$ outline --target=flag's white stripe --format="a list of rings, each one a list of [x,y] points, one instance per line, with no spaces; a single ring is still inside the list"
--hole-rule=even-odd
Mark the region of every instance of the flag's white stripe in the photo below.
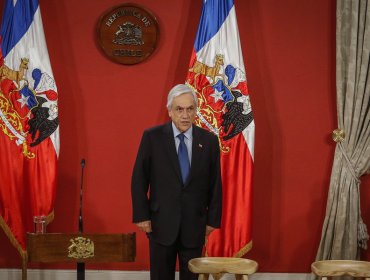
[[[44,73],[45,73],[54,80],[46,43],[41,16],[40,7],[38,7],[35,13],[33,21],[26,33],[4,59],[5,64],[11,69],[18,70],[22,58],[29,58],[28,71],[26,71],[26,78],[29,82],[31,88],[33,88],[34,81],[32,77],[32,69],[39,68]],[[50,137],[56,152],[57,156],[59,156],[59,150],[60,146],[59,141],[59,127]],[[51,89],[57,91],[56,85],[54,83]]]
[[[40,7],[38,7],[36,11],[34,16],[34,20],[25,34],[21,39],[8,54],[4,59],[5,64],[12,69],[18,70],[20,62],[23,57],[29,58],[29,62],[28,67],[30,70],[35,68],[39,68],[42,72],[46,72],[49,76],[53,77],[53,75],[51,67],[48,53],[45,38],[42,22],[40,11]],[[31,71],[27,71],[26,77],[29,82],[33,82],[32,75]]]
[[[243,136],[246,142],[251,155],[253,161],[254,161],[254,157],[255,135],[255,124],[254,119],[243,131]]]
[[[224,67],[230,64],[237,68],[238,68],[245,72],[241,47],[240,43],[239,34],[235,11],[235,6],[233,6],[230,11],[228,16],[224,22],[221,26],[218,32],[197,53],[197,59],[201,62],[209,66],[214,65],[214,59],[217,54],[223,54],[225,63]]]
[[[59,133],[59,125],[56,130],[53,134],[50,135],[50,138],[52,142],[56,152],[57,157],[59,157],[60,146]]]

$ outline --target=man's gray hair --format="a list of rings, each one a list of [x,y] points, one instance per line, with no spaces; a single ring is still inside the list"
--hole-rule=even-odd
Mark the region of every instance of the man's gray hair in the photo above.
[[[195,105],[196,108],[198,102],[197,97],[193,89],[189,86],[185,84],[178,84],[171,89],[168,95],[167,102],[167,109],[171,109],[173,101],[174,98],[183,94],[187,93],[191,93],[193,97]]]

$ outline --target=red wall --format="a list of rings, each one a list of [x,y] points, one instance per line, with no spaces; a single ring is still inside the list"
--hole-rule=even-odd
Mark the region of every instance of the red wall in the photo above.
[[[319,243],[324,215],[334,147],[329,134],[336,128],[335,83],[335,0],[298,1],[294,0],[274,1],[269,0],[249,1],[236,0],[236,10],[256,125],[256,132],[253,222],[254,247],[247,256],[260,262],[260,272],[309,272]],[[175,84],[184,81],[199,18],[201,0],[152,1],[148,0],[135,1],[151,10],[158,17],[161,33],[158,49],[146,62],[133,66],[125,66],[112,63],[101,54],[95,42],[95,26],[102,12],[123,2],[116,0],[95,1],[41,0],[43,20],[51,60],[60,96],[59,110],[60,114],[61,148],[59,167],[59,180],[54,222],[48,227],[48,232],[76,232],[77,225],[79,193],[80,159],[87,158],[84,189],[84,210],[85,232],[113,233],[137,231],[131,223],[130,183],[131,171],[143,129],[161,123],[167,119],[165,101],[168,90]],[[133,263],[99,265],[89,265],[88,268],[102,268],[132,270],[148,270],[147,238],[137,233],[137,261]],[[18,267],[20,263],[16,252],[1,231],[0,236],[0,267]],[[364,222],[370,224],[370,207],[364,203],[370,192],[364,189],[362,193]],[[51,267],[73,267],[60,264]],[[363,186],[370,185],[368,177]],[[365,258],[370,259],[370,254],[365,254]]]

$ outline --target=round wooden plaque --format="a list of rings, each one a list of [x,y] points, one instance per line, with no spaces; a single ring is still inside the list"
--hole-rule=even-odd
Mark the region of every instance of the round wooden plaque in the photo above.
[[[141,62],[148,58],[153,52],[155,50],[159,36],[159,29],[157,21],[155,17],[151,12],[144,8],[135,4],[129,3],[124,3],[109,10],[100,17],[97,27],[97,41],[106,56],[115,62],[122,64],[136,64]]]

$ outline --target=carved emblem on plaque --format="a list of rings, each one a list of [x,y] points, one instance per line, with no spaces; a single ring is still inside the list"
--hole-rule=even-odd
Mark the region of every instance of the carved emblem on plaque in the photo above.
[[[70,240],[71,244],[68,248],[68,257],[71,258],[78,259],[89,258],[94,257],[94,244],[90,239],[82,237],[77,237],[75,238]]]
[[[116,36],[114,40],[113,39],[113,43],[121,45],[143,45],[144,43],[142,40],[142,32],[141,27],[130,22],[126,22],[123,24],[118,26],[118,30],[115,34]]]
[[[155,50],[159,36],[159,29],[157,21],[153,14],[143,7],[131,3],[127,3],[116,7],[112,8],[102,15],[97,26],[97,41],[103,52],[108,58],[118,63],[125,64],[134,64],[142,62],[150,56]]]

